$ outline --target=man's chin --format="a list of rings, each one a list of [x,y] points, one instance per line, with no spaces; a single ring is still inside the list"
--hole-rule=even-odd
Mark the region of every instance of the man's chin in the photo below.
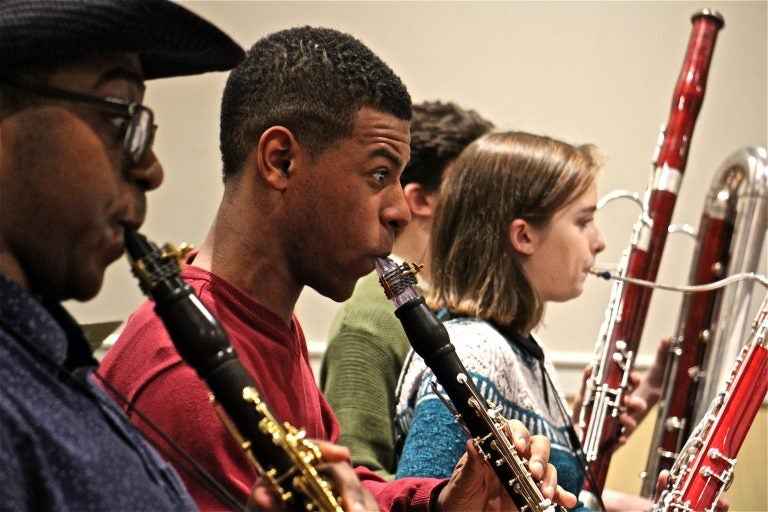
[[[104,270],[91,272],[85,272],[82,268],[75,272],[71,272],[62,279],[57,279],[55,273],[47,275],[29,275],[29,289],[35,295],[46,301],[60,302],[70,300],[85,302],[94,298],[101,290],[104,280]]]
[[[91,300],[95,298],[98,294],[101,289],[101,285],[99,287],[82,291],[78,291],[74,293],[69,298],[76,301],[81,302],[86,302]]]
[[[81,302],[85,302],[95,298],[102,288],[104,281],[104,271],[102,270],[91,275],[83,276],[75,282],[69,283],[69,290],[64,291],[68,295],[67,299],[69,299]]]
[[[332,293],[326,294],[322,294],[325,296],[334,301],[338,303],[342,303],[348,300],[351,296],[354,290],[354,285],[348,289],[340,290],[336,290]]]
[[[321,295],[336,302],[341,303],[349,299],[353,293],[357,279],[356,279],[350,283],[346,282],[341,282],[325,283],[320,286],[308,285],[314,290]]]

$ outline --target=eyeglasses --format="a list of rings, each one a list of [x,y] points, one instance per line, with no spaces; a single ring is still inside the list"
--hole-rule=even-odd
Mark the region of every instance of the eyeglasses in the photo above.
[[[2,84],[35,94],[40,96],[68,101],[87,103],[104,107],[120,112],[120,117],[124,118],[126,122],[123,146],[124,153],[134,165],[138,165],[142,160],[154,141],[154,137],[157,127],[154,123],[154,114],[150,109],[136,102],[129,102],[112,98],[105,98],[61,89],[42,84],[36,84],[1,81]]]

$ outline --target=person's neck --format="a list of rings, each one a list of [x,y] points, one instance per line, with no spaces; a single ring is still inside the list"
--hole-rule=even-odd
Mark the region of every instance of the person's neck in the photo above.
[[[17,258],[10,252],[6,250],[0,250],[0,274],[4,276],[26,290],[29,290],[29,282],[25,271]]]
[[[273,253],[277,249],[266,241],[275,239],[263,227],[269,223],[260,223],[252,219],[243,221],[241,216],[228,214],[227,211],[220,210],[206,238],[194,260],[193,264],[210,272],[232,284],[261,304],[274,312],[290,325],[295,306],[303,287],[292,279],[289,269],[273,262],[285,261]]]

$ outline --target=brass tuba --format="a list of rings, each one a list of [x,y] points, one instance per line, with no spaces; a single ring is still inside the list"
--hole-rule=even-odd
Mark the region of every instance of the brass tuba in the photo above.
[[[730,178],[734,184],[726,192],[733,195],[737,214],[734,221],[734,233],[728,275],[757,270],[768,227],[768,149],[757,147],[750,147],[733,155],[723,164],[719,173],[726,179]],[[753,282],[741,282],[724,290],[719,300],[718,311],[712,331],[710,346],[701,368],[699,391],[696,399],[697,409],[694,414],[694,420],[699,421],[727,378],[733,363],[742,347],[750,322],[749,309],[753,288]]]
[[[750,281],[741,281],[721,289],[684,295],[676,331],[671,343],[663,380],[661,397],[646,469],[643,473],[642,495],[650,498],[654,496],[658,473],[671,467],[689,436],[726,379],[748,331],[750,305],[754,283]],[[768,150],[758,147],[746,147],[734,153],[718,168],[707,196],[700,221],[689,281],[690,285],[704,285],[725,277],[757,270],[768,224]]]

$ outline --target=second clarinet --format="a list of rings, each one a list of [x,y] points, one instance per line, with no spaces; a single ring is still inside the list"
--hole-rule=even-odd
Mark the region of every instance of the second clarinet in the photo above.
[[[410,343],[416,353],[423,358],[450,399],[452,405],[444,401],[483,455],[488,460],[520,512],[559,512],[565,510],[544,497],[528,469],[526,460],[520,457],[504,431],[505,420],[496,408],[482,397],[457,354],[442,323],[426,305],[424,300],[414,288],[416,281],[415,275],[421,269],[406,263],[398,267],[391,259],[378,258],[376,268],[387,296],[396,306],[395,314],[400,320]],[[443,397],[435,390],[438,397]]]

